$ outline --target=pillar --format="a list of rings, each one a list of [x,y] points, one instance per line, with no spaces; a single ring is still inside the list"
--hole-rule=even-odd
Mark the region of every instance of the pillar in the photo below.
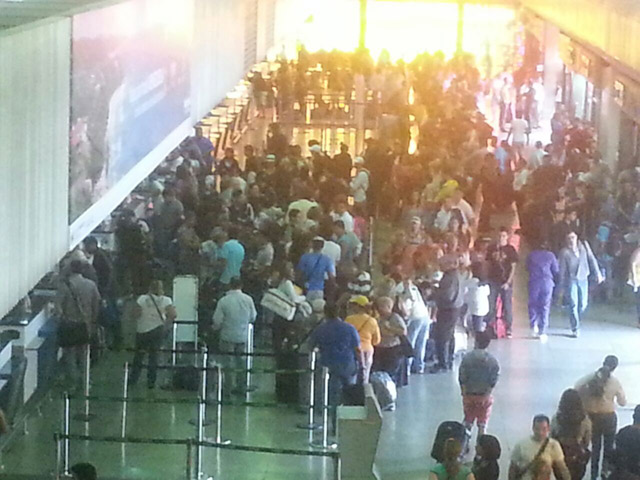
[[[545,99],[543,111],[546,117],[550,117],[555,110],[555,100],[557,87],[561,78],[563,65],[559,53],[559,46],[560,32],[558,27],[546,21],[544,27],[544,81]]]
[[[465,0],[459,0],[458,3],[457,31],[456,44],[456,54],[460,54],[463,53],[464,26],[464,10]]]
[[[368,0],[360,0],[360,24],[359,47],[360,50],[364,50],[366,47],[366,42],[367,20],[367,4]]]
[[[621,108],[616,101],[614,89],[614,83],[615,79],[613,69],[609,66],[602,69],[602,85],[601,102],[599,116],[597,120],[598,144],[598,150],[602,155],[603,161],[607,163],[612,171],[616,172],[618,160],[618,153],[620,138]]]

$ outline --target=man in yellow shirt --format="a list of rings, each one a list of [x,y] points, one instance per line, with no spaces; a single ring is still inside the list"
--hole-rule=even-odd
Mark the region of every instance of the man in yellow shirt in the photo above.
[[[349,314],[345,321],[355,327],[360,337],[359,355],[361,366],[363,383],[369,383],[369,376],[373,360],[374,346],[380,343],[381,339],[380,330],[376,319],[369,314],[369,299],[361,295],[353,297],[349,302],[348,309]]]

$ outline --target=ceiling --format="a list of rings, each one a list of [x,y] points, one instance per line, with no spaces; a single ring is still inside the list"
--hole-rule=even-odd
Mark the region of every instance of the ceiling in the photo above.
[[[96,0],[0,0],[0,30],[22,25],[49,17],[55,17],[96,2]]]

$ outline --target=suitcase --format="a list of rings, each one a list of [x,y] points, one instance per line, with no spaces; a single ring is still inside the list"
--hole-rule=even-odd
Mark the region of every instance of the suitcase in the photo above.
[[[365,406],[365,397],[364,386],[360,381],[357,384],[344,386],[342,392],[342,404],[346,406]]]
[[[459,441],[462,446],[462,451],[464,455],[468,441],[469,434],[462,423],[455,421],[445,421],[439,425],[431,452],[431,457],[438,462],[443,462],[443,452],[445,441],[451,438]]]
[[[177,366],[173,372],[172,385],[174,390],[198,391],[200,386],[200,370],[196,367],[189,365],[182,366]]]
[[[291,404],[297,404],[301,403],[300,394],[300,380],[301,374],[287,373],[275,373],[275,389],[276,399],[278,403]],[[286,351],[277,352],[276,359],[276,368],[279,370],[295,370],[299,368],[298,364],[300,357],[297,351],[292,350]]]
[[[377,371],[370,374],[370,382],[382,411],[391,411],[395,409],[395,404],[397,397],[397,391],[396,386],[391,377],[387,372],[381,371]]]

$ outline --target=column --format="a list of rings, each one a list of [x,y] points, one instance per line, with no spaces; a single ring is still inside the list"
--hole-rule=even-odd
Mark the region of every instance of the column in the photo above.
[[[603,161],[608,164],[612,171],[616,171],[620,138],[621,107],[616,103],[614,92],[614,75],[612,67],[604,67],[602,73],[603,86],[601,96],[601,106],[599,114],[597,129],[598,135],[598,148],[603,157]]]
[[[555,110],[555,102],[556,92],[562,73],[562,63],[559,53],[559,43],[560,33],[558,27],[546,21],[544,27],[544,78],[545,100],[543,108],[543,114],[544,118],[550,117]]]

